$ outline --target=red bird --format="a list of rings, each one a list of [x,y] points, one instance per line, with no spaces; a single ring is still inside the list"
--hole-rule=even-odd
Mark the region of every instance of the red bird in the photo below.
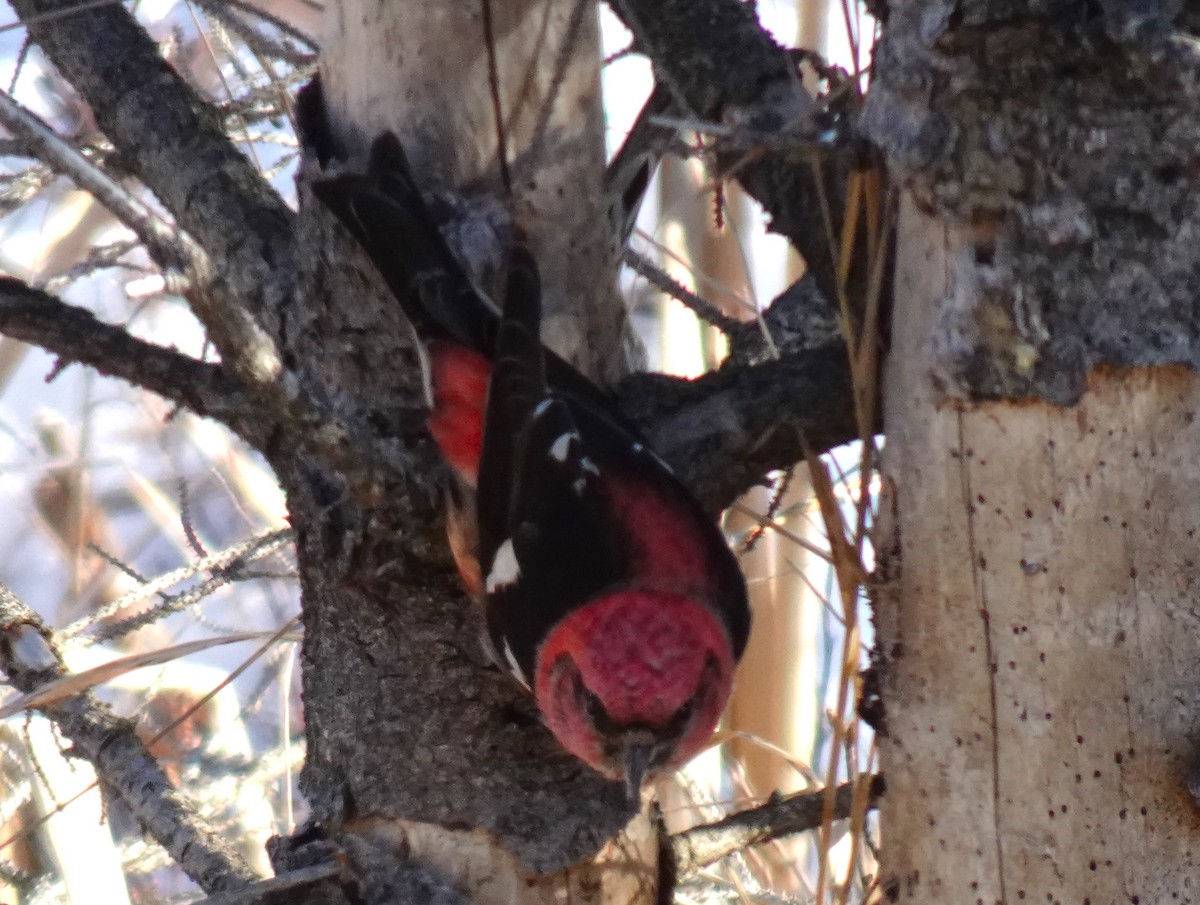
[[[397,138],[389,133],[375,140],[367,174],[341,176],[314,184],[314,192],[358,240],[399,300],[428,352],[432,402],[429,430],[455,477],[450,518],[451,545],[466,586],[485,601],[487,628],[496,661],[534,694],[542,719],[563,747],[608,778],[624,779],[633,798],[646,775],[684,762],[704,748],[730,695],[734,667],[745,646],[750,622],[744,579],[716,524],[618,411],[611,397],[540,343],[540,290],[535,264],[525,249],[512,249],[503,311],[497,309],[472,282],[437,228],[417,188]]]

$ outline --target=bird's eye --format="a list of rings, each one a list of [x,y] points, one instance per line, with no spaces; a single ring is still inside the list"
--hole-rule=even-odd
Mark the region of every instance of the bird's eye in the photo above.
[[[608,719],[608,715],[606,710],[599,698],[584,687],[581,686],[581,693],[585,711],[593,724],[599,724]]]
[[[695,696],[687,700],[679,709],[676,714],[675,720],[680,724],[686,724],[691,721],[692,717],[695,713],[696,705]]]
[[[600,729],[611,724],[611,718],[600,698],[589,690],[577,673],[575,677],[576,694],[582,709],[594,727]]]

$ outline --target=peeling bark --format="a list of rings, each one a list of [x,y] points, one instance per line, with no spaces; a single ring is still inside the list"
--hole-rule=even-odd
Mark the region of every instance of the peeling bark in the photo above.
[[[893,3],[866,120],[908,188],[900,222],[893,345],[885,376],[884,501],[877,536],[877,669],[886,708],[880,759],[890,789],[882,807],[884,892],[892,902],[1194,902],[1200,820],[1187,788],[1194,764],[1196,697],[1200,674],[1193,587],[1200,502],[1194,477],[1200,380],[1191,368],[1197,361],[1195,304],[1200,248],[1192,239],[1200,196],[1190,172],[1200,120],[1165,47],[1151,33],[1131,44],[1117,3],[1014,12],[1011,3]]]

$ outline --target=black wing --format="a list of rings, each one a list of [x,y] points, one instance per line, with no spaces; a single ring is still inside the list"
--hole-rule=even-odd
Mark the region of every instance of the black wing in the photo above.
[[[736,655],[744,648],[749,621],[744,580],[719,530],[669,470],[609,406],[597,406],[594,396],[562,391],[547,378],[547,354],[538,337],[540,313],[537,279],[532,260],[523,254],[515,257],[496,345],[478,486],[480,556],[488,598],[488,625],[493,647],[527,685],[533,675],[538,647],[553,626],[579,606],[620,588],[651,587],[693,595],[710,605],[729,630]]]
[[[373,141],[366,174],[349,174],[313,182],[313,193],[358,241],[384,279],[418,333],[424,339],[449,339],[493,359],[499,316],[493,303],[484,297],[442,235],[417,186],[401,144],[394,134],[386,131]],[[542,350],[548,384],[560,392],[578,398],[620,420],[610,395],[550,350]],[[510,270],[530,274],[536,285],[536,266],[526,252],[515,253]]]

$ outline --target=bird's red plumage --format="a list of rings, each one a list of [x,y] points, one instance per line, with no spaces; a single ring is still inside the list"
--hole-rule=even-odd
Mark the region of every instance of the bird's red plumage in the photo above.
[[[439,231],[396,137],[386,132],[372,144],[367,172],[316,181],[312,189],[364,247],[427,347],[432,397],[428,429],[455,478],[447,495],[450,544],[467,588],[484,602],[488,634],[499,664],[532,687],[545,722],[564,747],[607,776],[626,779],[633,794],[645,773],[682,763],[704,747],[730,694],[734,665],[745,646],[750,621],[744,582],[718,528],[618,410],[614,399],[540,344],[540,291],[535,260],[519,243],[511,249],[501,311],[480,294]]]
[[[620,726],[644,726],[652,729],[669,724],[690,701],[696,713],[672,752],[670,764],[681,764],[699,752],[714,731],[732,686],[733,663],[727,634],[710,609],[690,598],[659,592],[627,589],[602,597],[569,614],[549,633],[539,654],[534,693],[547,725],[565,747],[600,772],[618,777],[621,765],[608,759],[598,730],[578,700],[577,681],[602,704],[609,720]]]
[[[458,344],[446,341],[436,341],[429,344],[430,368],[434,402],[428,423],[429,429],[445,460],[467,486],[474,488],[477,480],[482,445],[488,383],[492,366],[488,359]]]
[[[660,487],[611,468],[605,473],[604,492],[615,521],[623,526],[637,576],[638,587],[705,600],[711,603],[718,583],[708,560],[708,550],[691,514],[683,510],[676,499],[664,494]]]

